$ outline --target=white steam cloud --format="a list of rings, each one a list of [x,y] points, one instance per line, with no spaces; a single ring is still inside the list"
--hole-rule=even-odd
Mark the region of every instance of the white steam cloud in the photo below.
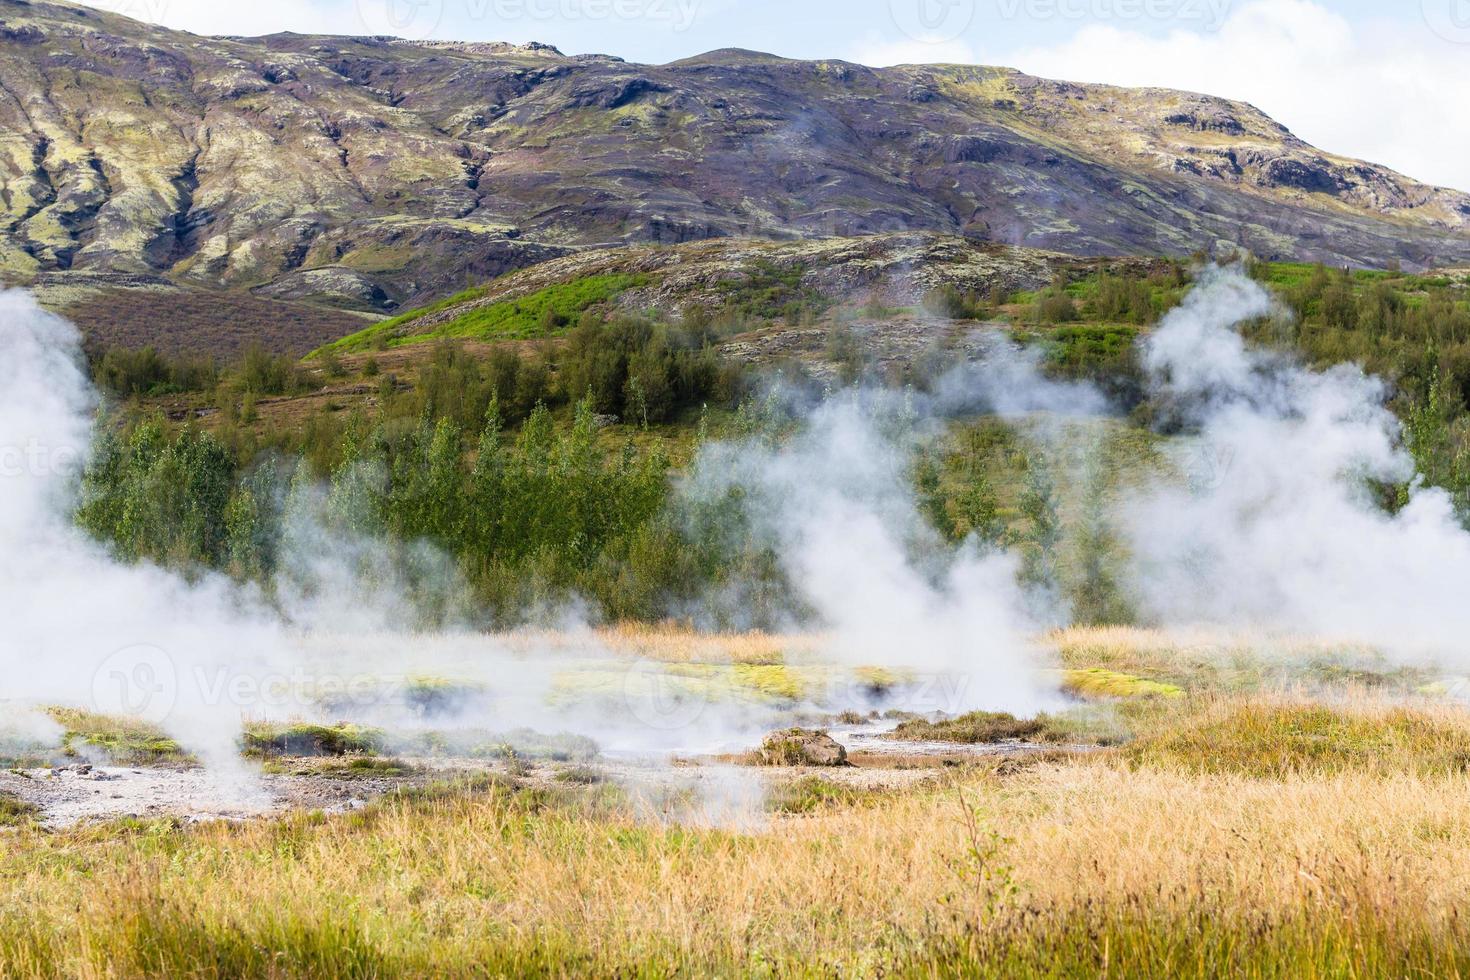
[[[438,676],[463,682],[461,704],[420,723],[496,730],[529,726],[588,735],[617,750],[675,753],[725,746],[790,718],[752,705],[688,705],[672,697],[660,665],[634,664],[620,679],[594,633],[508,640],[468,631],[422,635],[401,630],[412,618],[403,583],[378,542],[322,533],[320,491],[300,484],[291,493],[283,580],[274,606],[222,576],[182,577],[150,565],[124,566],[69,520],[78,476],[91,442],[96,399],[82,366],[76,329],[18,292],[0,293],[0,463],[0,614],[7,629],[0,651],[1,703],[19,740],[56,733],[23,709],[60,703],[126,715],[166,703],[165,726],[214,770],[239,774],[238,736],[246,718],[297,716],[352,701],[322,697],[329,680]],[[1236,271],[1212,270],[1148,340],[1143,354],[1157,397],[1182,413],[1198,435],[1190,445],[1211,476],[1185,487],[1161,481],[1124,502],[1123,521],[1134,597],[1145,616],[1168,626],[1212,624],[1344,636],[1410,655],[1462,653],[1470,625],[1470,536],[1457,524],[1446,494],[1418,486],[1400,512],[1384,512],[1368,482],[1403,483],[1414,475],[1382,383],[1351,367],[1316,373],[1273,354],[1251,350],[1233,327],[1272,311],[1268,293]],[[928,526],[915,499],[910,470],[914,450],[950,414],[989,410],[1005,416],[1103,414],[1106,400],[1088,386],[1044,381],[1033,362],[1002,346],[952,374],[927,398],[869,391],[839,393],[813,409],[790,438],[719,443],[704,447],[682,486],[689,502],[739,498],[751,534],[767,546],[825,637],[824,653],[836,670],[885,666],[932,679],[928,709],[1034,711],[1058,697],[1039,676],[1030,598],[1018,587],[1015,557],[972,541],[952,548]],[[461,589],[449,563],[409,548],[420,581],[449,594]],[[358,705],[365,721],[397,727],[415,725],[413,708],[368,699]],[[598,705],[580,704],[560,688],[568,668],[601,693]],[[289,692],[270,700],[270,679]]]
[[[670,703],[670,690],[657,665],[635,664],[623,678],[594,633],[510,640],[471,632],[420,634],[402,629],[415,618],[396,562],[408,556],[429,590],[457,594],[462,586],[444,556],[323,530],[329,500],[320,488],[297,482],[286,498],[285,554],[273,601],[220,575],[201,573],[186,578],[153,565],[124,565],[71,522],[79,473],[90,449],[97,398],[83,369],[77,330],[20,292],[0,293],[0,335],[8,384],[0,387],[0,447],[29,447],[34,464],[5,476],[0,506],[0,613],[8,627],[0,662],[8,708],[65,705],[156,720],[212,769],[248,789],[237,751],[243,723],[329,714],[400,728],[446,725],[500,732],[521,726],[589,735],[613,749],[670,753],[725,746],[791,719],[760,705]],[[930,691],[930,708],[990,707],[1024,710],[1040,703],[1011,558],[969,547],[950,554],[919,519],[907,478],[904,450],[856,400],[839,399],[816,411],[804,433],[779,452],[756,443],[713,450],[699,468],[700,480],[728,465],[769,511],[762,518],[781,544],[780,557],[831,634],[831,649],[848,666],[899,666],[945,673],[958,687]],[[417,677],[450,678],[459,686],[456,704],[427,720],[388,691]],[[568,670],[592,677],[598,692],[584,705],[558,689]]]
[[[929,528],[916,507],[909,470],[913,451],[911,404],[882,393],[860,391],[839,395],[818,406],[796,435],[775,445],[758,439],[707,446],[698,460],[685,492],[705,500],[739,492],[758,539],[772,545],[785,574],[829,634],[831,656],[852,666],[897,666],[942,679],[945,703],[932,708],[1032,711],[1046,702],[1035,671],[1036,659],[1026,640],[1034,625],[1026,621],[1015,558],[970,541],[953,551]]]
[[[1373,498],[1368,481],[1403,485],[1416,473],[1382,382],[1349,365],[1316,372],[1272,353],[1249,349],[1234,326],[1273,311],[1269,294],[1238,271],[1214,269],[1145,343],[1144,360],[1158,395],[1178,406],[1199,429],[1191,488],[1159,485],[1127,506],[1129,537],[1137,566],[1135,580],[1146,612],[1168,624],[1210,623],[1301,632],[1364,641],[1399,655],[1464,655],[1470,628],[1470,537],[1456,520],[1449,497],[1438,489],[1415,486],[1407,507],[1391,515]]]

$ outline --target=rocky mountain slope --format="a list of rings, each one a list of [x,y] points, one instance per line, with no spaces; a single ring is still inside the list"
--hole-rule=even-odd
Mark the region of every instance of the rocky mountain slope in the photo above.
[[[673,316],[698,308],[713,316],[738,309],[756,313],[746,319],[784,319],[783,308],[791,305],[908,307],[918,305],[929,292],[944,287],[984,296],[994,290],[1032,290],[1099,265],[1145,267],[1147,260],[1092,260],[929,233],[900,233],[794,242],[721,239],[670,246],[636,246],[585,250],[520,271],[456,297],[364,329],[334,344],[341,353],[400,346],[443,336],[474,336],[487,330],[487,320],[501,325],[488,331],[499,334],[521,322],[533,333],[542,333],[535,322],[536,310],[565,296],[564,308],[554,310],[573,322],[581,309],[593,305],[627,314]],[[519,305],[520,317],[489,316],[489,311]],[[587,291],[578,284],[607,283],[605,290]]]
[[[840,62],[801,62],[730,50],[664,66],[629,65],[611,57],[566,57],[544,46],[424,44],[340,37],[199,38],[62,2],[0,0],[0,276],[25,283],[50,272],[158,276],[182,286],[250,290],[259,298],[382,312],[420,303],[590,245],[681,242],[720,237],[791,239],[924,230],[1080,255],[1158,255],[1241,244],[1263,256],[1414,268],[1470,262],[1470,197],[1317,151],[1248,105],[1174,92],[1070,85],[994,68],[923,66],[876,70]]]

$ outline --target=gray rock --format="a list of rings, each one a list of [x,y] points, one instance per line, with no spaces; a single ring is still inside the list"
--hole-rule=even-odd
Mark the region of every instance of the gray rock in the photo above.
[[[758,754],[761,765],[789,767],[819,767],[828,768],[849,766],[847,750],[826,732],[800,729],[791,729],[774,733],[767,737]]]

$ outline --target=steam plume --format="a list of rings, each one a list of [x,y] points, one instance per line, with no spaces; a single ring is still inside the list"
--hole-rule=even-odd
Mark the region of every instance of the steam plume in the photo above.
[[[1463,593],[1470,580],[1470,537],[1455,519],[1450,498],[1440,490],[1415,485],[1404,509],[1388,514],[1374,497],[1369,481],[1397,485],[1413,480],[1415,471],[1383,383],[1351,365],[1316,372],[1273,353],[1250,349],[1234,327],[1273,310],[1268,292],[1236,270],[1209,270],[1181,307],[1166,316],[1145,346],[1144,359],[1158,396],[1181,408],[1200,433],[1193,451],[1193,486],[1158,485],[1126,508],[1141,600],[1150,614],[1170,624],[1209,622],[1352,638],[1409,656],[1460,651],[1470,630],[1470,608]]]

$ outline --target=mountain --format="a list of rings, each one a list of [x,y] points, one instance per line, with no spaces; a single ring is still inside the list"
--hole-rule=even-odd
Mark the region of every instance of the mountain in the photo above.
[[[1315,150],[1249,105],[1198,95],[1052,82],[998,67],[914,66],[877,70],[837,61],[801,62],[733,49],[657,67],[600,56],[567,57],[544,45],[410,43],[392,39],[281,35],[255,39],[197,37],[64,2],[0,0],[0,275],[7,281],[79,289],[105,306],[109,289],[224,289],[252,300],[381,313],[421,304],[496,276],[597,245],[677,243],[716,238],[795,239],[923,231],[1083,256],[1165,255],[1241,244],[1262,256],[1413,269],[1470,262],[1470,195],[1420,184],[1385,169]],[[350,321],[306,329],[312,346]]]

